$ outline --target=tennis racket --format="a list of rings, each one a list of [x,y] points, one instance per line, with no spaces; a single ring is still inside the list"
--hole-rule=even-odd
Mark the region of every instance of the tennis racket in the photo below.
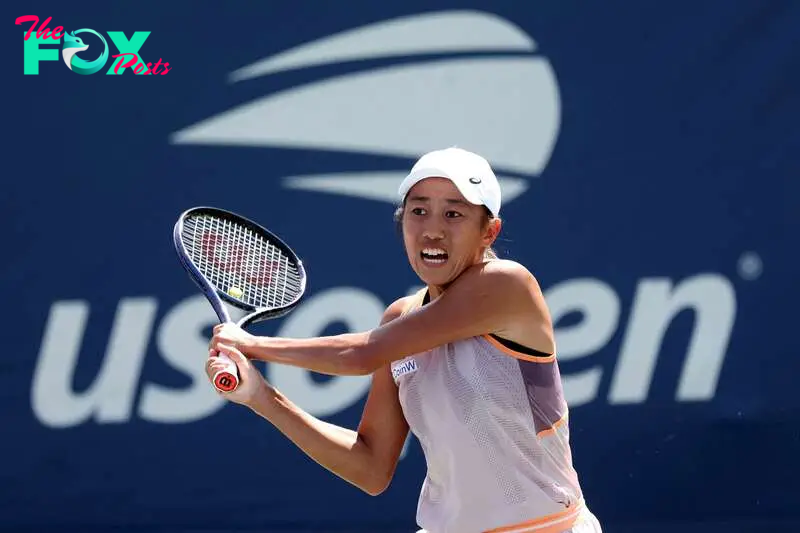
[[[188,209],[179,216],[173,231],[174,246],[181,264],[206,297],[221,322],[232,322],[226,303],[247,313],[236,323],[241,327],[285,315],[297,306],[306,290],[306,274],[302,262],[292,249],[276,235],[247,218],[222,209],[201,206]],[[220,392],[231,392],[239,386],[239,377],[236,364],[224,354],[218,353],[226,367],[214,375],[213,384]]]

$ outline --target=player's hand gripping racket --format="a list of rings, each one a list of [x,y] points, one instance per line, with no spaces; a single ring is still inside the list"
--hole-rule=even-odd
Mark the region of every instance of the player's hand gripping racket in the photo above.
[[[285,242],[263,227],[237,214],[213,207],[194,207],[182,213],[174,227],[173,235],[175,248],[182,265],[205,295],[221,322],[233,322],[224,302],[248,313],[236,323],[243,328],[250,324],[285,315],[298,304],[306,289],[306,274],[301,260]],[[213,381],[218,391],[227,392],[235,390],[240,382],[236,364],[224,354],[217,354],[228,366],[215,375]]]

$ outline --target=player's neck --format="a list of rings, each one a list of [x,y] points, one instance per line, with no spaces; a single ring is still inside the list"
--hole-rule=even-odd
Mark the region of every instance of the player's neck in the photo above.
[[[431,301],[437,298],[444,292],[444,288],[437,286],[428,284],[427,288],[429,301]]]

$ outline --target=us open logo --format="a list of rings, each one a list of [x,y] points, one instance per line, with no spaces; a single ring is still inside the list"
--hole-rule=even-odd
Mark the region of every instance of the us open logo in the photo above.
[[[547,166],[558,136],[561,118],[561,104],[556,78],[548,60],[538,52],[538,44],[515,24],[495,14],[472,10],[425,13],[385,20],[315,40],[234,70],[227,81],[236,85],[266,76],[336,64],[348,65],[341,74],[294,86],[249,101],[172,133],[169,140],[174,144],[318,150],[397,158],[397,169],[372,170],[336,168],[326,172],[278,176],[284,187],[396,203],[398,186],[410,162],[430,150],[454,145],[479,153],[492,163],[506,204],[523,194]],[[362,60],[371,60],[369,65],[357,69]]]

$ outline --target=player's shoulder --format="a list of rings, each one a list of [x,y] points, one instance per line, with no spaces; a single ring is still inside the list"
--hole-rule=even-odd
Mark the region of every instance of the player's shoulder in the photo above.
[[[531,271],[523,264],[513,260],[496,258],[483,263],[486,272],[490,272],[505,276],[518,277],[522,279],[526,279],[532,276]]]
[[[538,286],[538,282],[532,272],[524,265],[516,261],[507,259],[493,259],[473,267],[472,279],[476,282],[489,285],[497,289],[504,290],[517,290],[524,287]]]
[[[385,309],[383,316],[381,320],[381,324],[384,324],[398,318],[408,311],[420,298],[421,291],[419,291],[410,295],[404,296],[397,299]]]

